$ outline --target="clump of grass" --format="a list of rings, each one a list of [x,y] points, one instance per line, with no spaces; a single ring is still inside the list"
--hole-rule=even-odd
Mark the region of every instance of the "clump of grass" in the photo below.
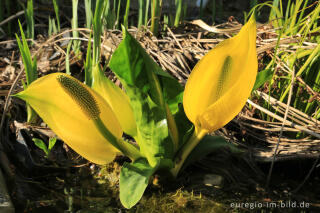
[[[53,32],[55,35],[58,31],[55,21],[55,19],[53,18],[50,17],[52,16],[49,16],[48,21],[49,25],[48,23],[48,35],[51,36]]]
[[[109,1],[105,1],[105,8],[104,15],[105,25],[107,29],[114,29],[114,28],[118,29],[119,27],[119,21],[120,13],[121,1],[118,1],[114,0],[113,2],[113,6],[110,5]]]
[[[271,61],[267,64],[266,68],[273,70],[273,77],[269,86],[269,94],[283,102],[287,101],[290,88],[292,76],[294,73],[294,87],[291,105],[295,108],[317,119],[320,117],[320,110],[313,94],[320,92],[320,80],[319,67],[320,45],[317,40],[317,36],[313,36],[314,32],[319,32],[320,8],[320,3],[316,2],[308,4],[308,1],[299,0],[293,1],[289,0],[286,8],[283,8],[282,1],[276,0],[271,4],[268,2],[256,5],[252,8],[258,10],[265,6],[271,7],[269,19],[278,33],[277,44]],[[288,48],[284,49],[279,48],[280,41],[284,38],[292,38],[293,36],[296,40],[289,44]],[[277,71],[279,65],[286,67],[286,72]],[[305,45],[307,43],[313,43],[312,49]],[[266,101],[264,106],[272,110]],[[270,117],[263,115],[267,121]],[[301,134],[297,134],[296,137],[302,136]],[[277,88],[276,90],[271,88]]]
[[[22,82],[25,89],[34,81],[37,79],[37,61],[35,56],[32,61],[32,59],[29,47],[23,30],[19,20],[19,24],[21,35],[21,41],[17,34],[16,33],[16,37],[19,48],[24,66],[26,77],[26,83]],[[30,123],[34,123],[37,121],[38,117],[34,110],[27,104],[27,122]]]

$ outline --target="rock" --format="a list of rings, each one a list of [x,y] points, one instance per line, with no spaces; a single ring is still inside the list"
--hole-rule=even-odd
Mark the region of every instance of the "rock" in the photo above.
[[[221,188],[223,184],[223,177],[219,175],[213,174],[209,174],[205,175],[203,179],[203,183],[207,186],[212,186],[217,188]]]
[[[3,213],[14,213],[15,211],[11,201],[8,193],[7,190],[4,178],[1,169],[0,171],[0,212]]]

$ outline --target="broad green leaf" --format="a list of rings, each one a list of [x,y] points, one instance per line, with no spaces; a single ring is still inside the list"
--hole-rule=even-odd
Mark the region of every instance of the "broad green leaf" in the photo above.
[[[267,69],[263,70],[259,72],[258,72],[255,83],[252,90],[253,91],[259,88],[263,85],[268,81],[272,79],[273,73],[274,72],[270,69]]]
[[[47,156],[49,152],[47,147],[45,143],[40,139],[36,138],[34,138],[32,139],[35,145],[39,148],[44,151]]]
[[[240,111],[244,105],[252,90],[256,77],[258,65],[257,61],[256,42],[256,24],[253,15],[248,22],[244,25],[239,33],[235,36],[222,42],[204,56],[197,64],[194,68],[186,84],[183,99],[183,104],[185,112],[190,121],[199,129],[205,130],[211,132],[222,127],[234,118]]]
[[[149,165],[147,160],[143,159],[140,159],[130,164],[125,162],[121,170],[120,177],[120,201],[124,207],[129,209],[135,205],[141,198],[145,190],[148,185],[150,178],[156,170],[156,168],[154,168]]]
[[[181,170],[179,171],[181,171],[187,167],[187,166],[200,160],[207,156],[207,155],[216,151],[218,151],[223,148],[229,148],[232,153],[237,154],[242,153],[243,151],[233,144],[232,144],[228,142],[222,137],[218,136],[206,135],[197,145],[192,151],[189,155],[185,161]]]
[[[120,139],[123,133],[120,125],[116,117],[108,103],[97,93],[76,79],[66,74],[60,73],[53,73],[38,79],[29,85],[27,89],[15,95],[15,97],[19,97],[27,102],[59,137],[73,149],[88,160],[98,164],[106,164],[113,160],[118,150],[106,139],[98,128],[95,122],[98,118],[116,138]]]
[[[125,85],[126,90],[133,108],[136,121],[137,125],[137,141],[140,147],[141,152],[149,161],[150,165],[154,167],[161,164],[161,165],[169,167],[173,165],[171,161],[174,153],[173,144],[169,136],[168,127],[166,117],[166,112],[152,101],[151,98],[144,93],[138,88],[129,85]]]
[[[178,143],[176,139],[176,125],[171,115],[167,115],[174,107],[166,106],[169,99],[171,100],[171,106],[176,105],[177,108],[179,103],[173,103],[175,99],[181,101],[177,96],[181,95],[181,91],[177,90],[176,92],[171,91],[172,88],[175,89],[179,88],[168,74],[163,71],[150,57],[135,39],[124,29],[124,39],[113,54],[109,66],[121,81],[124,87],[132,105],[137,126],[138,136],[138,142],[142,152],[148,160],[151,166],[155,166],[159,164],[165,164],[168,166],[172,164],[171,160]],[[167,129],[170,121],[171,129]]]

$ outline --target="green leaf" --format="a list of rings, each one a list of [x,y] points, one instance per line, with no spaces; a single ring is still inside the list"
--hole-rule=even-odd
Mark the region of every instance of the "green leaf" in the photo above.
[[[48,150],[46,145],[42,140],[37,138],[34,138],[32,139],[37,147],[44,151],[47,156],[48,154]]]
[[[172,109],[174,104],[177,109],[178,105],[175,100],[181,101],[182,97],[182,89],[177,89],[181,85],[177,86],[178,82],[174,83],[174,79],[168,74],[163,71],[150,57],[135,39],[124,29],[124,39],[113,54],[109,66],[121,81],[122,84],[125,88],[134,112],[134,116],[137,124],[138,135],[137,139],[142,153],[148,160],[149,164],[153,167],[160,164],[168,167],[172,167],[172,158],[176,147],[173,138],[174,133],[169,132],[167,117],[173,116],[168,114],[171,110],[167,110],[167,103],[169,101]],[[170,125],[174,130],[175,123],[171,121]],[[179,91],[172,91],[176,89]]]
[[[192,151],[184,163],[181,170],[180,171],[184,169],[189,165],[195,162],[200,160],[205,157],[209,154],[223,148],[229,148],[232,153],[237,154],[242,153],[243,151],[233,144],[228,142],[222,137],[218,136],[206,135]]]
[[[49,141],[48,149],[49,151],[50,152],[54,146],[57,140],[57,138],[53,137],[55,138],[50,138]]]
[[[120,200],[123,206],[129,209],[135,205],[141,198],[145,190],[148,185],[150,178],[156,170],[156,168],[152,168],[145,159],[140,159],[130,164],[125,162],[120,173]]]
[[[259,72],[258,72],[254,86],[252,90],[253,91],[259,88],[263,85],[264,85],[264,83],[272,79],[273,73],[274,72],[270,69],[266,69],[264,70],[263,70]]]

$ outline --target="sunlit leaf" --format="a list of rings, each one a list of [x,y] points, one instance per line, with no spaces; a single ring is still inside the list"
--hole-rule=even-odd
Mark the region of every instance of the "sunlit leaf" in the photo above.
[[[259,88],[263,85],[268,81],[272,79],[273,73],[274,72],[270,69],[267,69],[260,71],[257,75],[255,83],[253,89],[252,89],[253,91]]]
[[[141,159],[131,164],[125,163],[122,168],[120,175],[120,200],[124,207],[129,209],[135,205],[141,198],[145,190],[148,185],[150,177],[152,176],[156,169],[156,168],[151,167],[145,159]]]
[[[174,150],[177,145],[176,134],[172,132],[175,128],[168,128],[169,124],[175,126],[173,119],[166,119],[171,116],[166,113],[171,113],[168,108],[165,97],[173,99],[180,99],[173,96],[174,92],[170,93],[168,88],[166,88],[167,92],[164,97],[163,86],[168,84],[163,84],[162,78],[172,78],[168,74],[163,72],[133,37],[124,29],[124,39],[113,54],[109,66],[121,81],[124,87],[132,105],[137,126],[138,136],[138,141],[141,151],[147,158],[151,166],[155,166],[159,164],[170,164],[172,157],[174,154]],[[182,92],[178,90],[175,95],[178,96]],[[170,103],[177,107],[178,103]],[[173,86],[173,81],[170,82]],[[176,88],[174,85],[172,88]]]
[[[39,148],[44,151],[47,156],[49,152],[47,147],[45,143],[44,144],[43,140],[36,138],[34,138],[32,139],[35,145]]]

